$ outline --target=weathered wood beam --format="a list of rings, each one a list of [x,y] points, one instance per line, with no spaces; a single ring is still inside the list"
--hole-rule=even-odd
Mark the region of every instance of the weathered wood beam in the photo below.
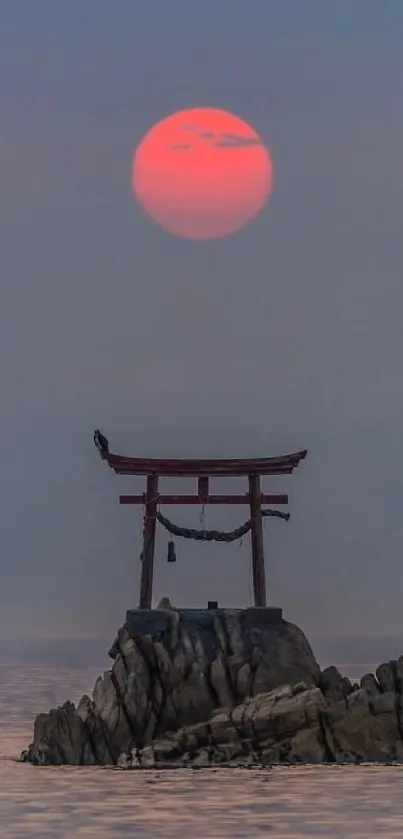
[[[197,477],[201,476],[216,477],[246,477],[245,466],[236,466],[229,468],[219,466],[215,467],[202,467],[193,469],[186,466],[185,467],[165,468],[164,472],[149,470],[148,474],[155,474],[166,477]],[[287,475],[293,472],[294,467],[289,465],[275,466],[263,466],[252,473],[263,476],[278,475]],[[116,474],[133,476],[145,474],[141,468],[138,469],[130,465],[110,465]]]
[[[176,459],[144,459],[126,457],[109,453],[103,453],[102,457],[117,474],[146,475],[155,474],[161,476],[229,476],[235,475],[244,476],[254,474],[258,475],[279,474],[290,474],[306,456],[306,449],[289,455],[279,457],[258,459],[200,459],[196,460]]]
[[[207,499],[204,503],[212,505],[250,505],[249,494],[246,493],[242,495],[209,495]],[[183,506],[194,505],[198,505],[202,503],[199,495],[159,495],[158,499],[158,503],[162,505],[179,505]],[[261,494],[261,505],[287,505],[289,501],[288,494]],[[146,493],[143,494],[123,494],[119,496],[119,503],[123,505],[141,505],[146,503]]]

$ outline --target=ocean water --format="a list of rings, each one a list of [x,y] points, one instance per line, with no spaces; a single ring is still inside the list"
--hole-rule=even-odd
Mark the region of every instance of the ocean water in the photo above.
[[[32,738],[32,725],[35,714],[70,698],[76,701],[83,692],[90,692],[97,676],[108,667],[108,659],[102,654],[108,645],[104,644],[52,646],[0,645],[0,839],[91,839],[117,839],[122,836],[137,839],[174,839],[217,839],[223,837],[281,837],[289,839],[304,837],[343,839],[386,837],[397,839],[403,837],[403,766],[286,767],[258,770],[193,770],[128,772],[101,768],[40,768],[18,763],[16,759]],[[358,678],[373,666],[351,664],[343,669],[351,678]]]

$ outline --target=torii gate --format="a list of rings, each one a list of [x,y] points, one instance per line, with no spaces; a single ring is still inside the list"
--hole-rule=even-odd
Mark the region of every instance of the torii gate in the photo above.
[[[262,504],[288,505],[288,494],[269,495],[261,493],[260,476],[268,476],[290,474],[307,455],[307,449],[283,456],[259,459],[155,459],[127,457],[110,453],[106,438],[103,438],[108,446],[99,453],[116,474],[147,477],[146,493],[138,495],[120,495],[119,500],[122,505],[145,505],[140,596],[140,608],[151,609],[152,601],[156,522],[159,515],[157,505],[250,505],[250,519],[244,527],[251,532],[253,584],[255,607],[266,607],[266,582],[262,518],[270,513],[288,519],[288,514],[262,510]],[[196,477],[198,481],[198,495],[167,495],[158,493],[160,477]],[[248,477],[249,491],[242,495],[214,495],[209,492],[209,479],[215,477],[236,477]]]

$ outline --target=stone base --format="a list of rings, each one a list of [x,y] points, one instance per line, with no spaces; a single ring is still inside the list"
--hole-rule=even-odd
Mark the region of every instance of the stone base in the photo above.
[[[277,607],[252,607],[244,609],[228,609],[220,608],[216,609],[176,608],[171,610],[178,614],[180,621],[189,632],[213,632],[215,618],[222,619],[234,614],[241,622],[244,631],[249,632],[255,630],[262,632],[270,629],[279,628],[283,622],[282,609]],[[148,634],[152,636],[166,631],[171,627],[170,610],[152,609],[132,609],[127,611],[125,625],[131,637],[135,638]]]

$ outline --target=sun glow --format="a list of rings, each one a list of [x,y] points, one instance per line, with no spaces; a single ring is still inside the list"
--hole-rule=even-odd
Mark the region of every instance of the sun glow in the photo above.
[[[154,125],[141,141],[133,155],[132,186],[138,201],[151,218],[172,234],[183,237],[200,239],[224,237],[241,229],[262,210],[271,191],[273,168],[270,154],[257,132],[246,122],[233,114],[213,108],[195,108],[177,112]]]

